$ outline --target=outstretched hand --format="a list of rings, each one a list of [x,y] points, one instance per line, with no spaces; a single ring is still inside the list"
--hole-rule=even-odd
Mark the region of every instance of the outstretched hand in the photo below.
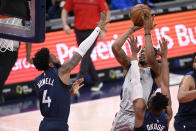
[[[84,78],[81,78],[77,80],[73,83],[71,90],[71,95],[76,94],[79,89],[84,86],[84,84],[80,84],[84,81]]]
[[[132,29],[134,32],[143,28],[143,26],[135,26],[133,23],[130,29]]]
[[[160,47],[158,50],[158,55],[160,55],[162,57],[167,58],[168,46],[167,48],[168,42],[164,39],[166,38],[162,38],[161,42],[159,39],[159,43]]]
[[[100,16],[101,14],[100,21],[98,23],[98,28],[99,26],[101,30],[105,30],[106,25],[111,21],[106,21],[107,16],[106,13],[102,12],[101,12]]]
[[[143,20],[144,24],[144,29],[146,34],[147,33],[151,32],[152,28],[153,30],[154,28],[157,24],[153,24],[155,15],[151,16],[148,16],[145,12],[144,14]]]
[[[130,36],[128,40],[129,43],[131,47],[132,57],[136,57],[137,59],[137,53],[140,51],[141,47],[140,45],[138,48],[137,43],[137,37],[133,36]]]

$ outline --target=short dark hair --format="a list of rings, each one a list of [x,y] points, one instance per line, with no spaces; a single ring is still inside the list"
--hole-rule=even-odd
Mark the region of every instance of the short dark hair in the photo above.
[[[153,46],[154,50],[156,59],[158,56],[158,50],[154,47]]]
[[[167,105],[168,107],[168,102],[169,100],[166,96],[166,95],[161,94],[163,93],[157,92],[156,95],[151,98],[151,103],[149,104],[151,104],[153,109],[156,111],[161,111],[162,109],[166,109]]]
[[[42,70],[46,71],[49,67],[49,58],[50,56],[49,55],[50,53],[48,48],[43,48],[36,53],[34,59],[33,57],[33,62],[37,70],[42,71]]]
[[[196,55],[196,52],[194,52],[193,55],[193,60]]]

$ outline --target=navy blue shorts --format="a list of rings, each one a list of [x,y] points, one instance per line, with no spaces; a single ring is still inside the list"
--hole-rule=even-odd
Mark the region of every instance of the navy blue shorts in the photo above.
[[[174,124],[175,131],[196,131],[196,121],[194,122],[193,120],[181,121],[177,119],[175,119]]]
[[[60,121],[56,120],[58,121],[47,120],[43,120],[40,124],[39,131],[68,131],[68,127],[67,123],[63,121]]]

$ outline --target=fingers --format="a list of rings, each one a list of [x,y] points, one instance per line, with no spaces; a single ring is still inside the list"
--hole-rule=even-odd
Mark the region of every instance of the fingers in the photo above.
[[[157,24],[154,24],[152,28],[153,30]]]
[[[105,25],[111,22],[109,21],[111,20],[109,20],[105,22]]]
[[[83,84],[79,86],[79,89],[85,85]]]
[[[158,51],[158,55],[161,56],[161,48],[159,48]]]
[[[152,15],[151,18],[152,21],[154,21],[155,15]]]
[[[106,13],[102,12],[101,13],[101,18],[100,16],[101,20],[106,20]]]
[[[138,40],[137,37],[133,37],[136,39],[134,39],[135,41],[136,44]]]
[[[78,78],[78,81],[83,82],[84,80],[84,78],[80,78],[79,80]]]
[[[138,49],[137,54],[141,49],[141,44]]]

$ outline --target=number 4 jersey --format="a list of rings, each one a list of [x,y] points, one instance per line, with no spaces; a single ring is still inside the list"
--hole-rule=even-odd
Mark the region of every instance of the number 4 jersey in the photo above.
[[[39,99],[40,101],[40,107],[41,113],[44,118],[49,119],[51,118],[56,120],[60,119],[65,121],[67,122],[70,110],[70,86],[63,84],[58,75],[58,69],[56,68],[50,68],[35,79],[34,83],[36,87],[36,91]]]

